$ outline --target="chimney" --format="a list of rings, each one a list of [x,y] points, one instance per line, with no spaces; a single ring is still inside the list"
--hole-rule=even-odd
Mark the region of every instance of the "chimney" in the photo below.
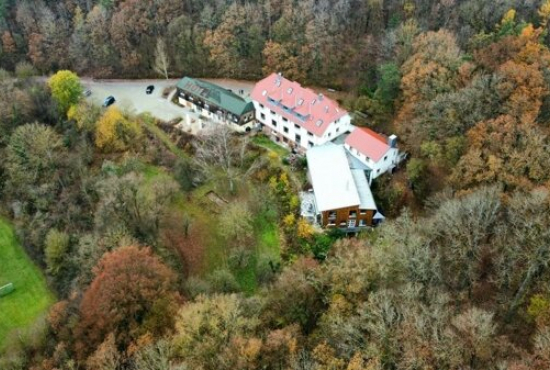
[[[319,95],[318,93],[318,97],[319,101],[322,101],[324,96],[322,96],[324,95],[320,93]]]
[[[388,139],[388,145],[392,148],[396,148],[397,140],[397,136],[395,135],[390,135]]]

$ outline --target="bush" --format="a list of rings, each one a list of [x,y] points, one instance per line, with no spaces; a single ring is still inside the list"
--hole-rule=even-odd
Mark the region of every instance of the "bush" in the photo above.
[[[197,277],[192,276],[187,279],[184,284],[184,290],[187,296],[191,298],[195,298],[202,294],[209,294],[212,289],[211,284],[207,281],[204,280]]]
[[[229,270],[225,269],[220,269],[215,271],[209,275],[208,280],[214,292],[226,293],[230,293],[239,291],[239,284],[234,276]]]
[[[37,71],[31,63],[24,61],[18,63],[17,64],[15,68],[15,73],[16,77],[21,78],[28,78],[34,76],[35,76],[39,73]]]

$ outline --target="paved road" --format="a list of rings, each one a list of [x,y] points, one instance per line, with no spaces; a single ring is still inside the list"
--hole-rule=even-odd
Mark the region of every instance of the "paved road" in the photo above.
[[[110,95],[114,96],[116,100],[116,105],[125,110],[138,114],[144,112],[148,112],[160,119],[167,121],[183,116],[185,112],[182,108],[170,102],[170,100],[162,98],[162,92],[164,88],[173,86],[177,83],[178,79],[166,80],[97,80],[86,78],[81,78],[82,83],[86,89],[90,89],[93,93],[86,99],[90,99],[96,104],[101,105],[106,97]],[[244,96],[248,96],[254,85],[254,82],[232,80],[228,79],[206,79],[209,81],[234,91],[244,90]],[[145,90],[148,85],[154,85],[156,90],[150,95],[145,94]]]

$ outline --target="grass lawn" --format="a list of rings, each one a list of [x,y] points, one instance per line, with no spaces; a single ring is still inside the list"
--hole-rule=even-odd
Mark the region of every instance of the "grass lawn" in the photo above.
[[[3,341],[11,330],[24,327],[30,324],[42,314],[53,303],[55,298],[48,289],[44,277],[39,269],[30,259],[16,240],[12,227],[4,219],[0,218],[0,286],[10,282],[14,284],[15,292],[0,298],[0,349],[2,349]]]
[[[259,135],[252,137],[251,142],[259,146],[274,152],[279,155],[279,157],[283,158],[288,156],[291,152],[289,150],[280,146],[275,143],[265,135]]]

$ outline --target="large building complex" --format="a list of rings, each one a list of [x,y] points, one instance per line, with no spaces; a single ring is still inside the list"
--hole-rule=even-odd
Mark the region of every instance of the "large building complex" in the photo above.
[[[281,74],[273,73],[256,84],[251,94],[256,112],[256,119],[261,125],[264,130],[270,134],[275,141],[288,146],[300,152],[304,152],[309,148],[329,142],[335,138],[351,130],[350,116],[347,111],[339,107],[337,103],[326,97],[285,78]]]

